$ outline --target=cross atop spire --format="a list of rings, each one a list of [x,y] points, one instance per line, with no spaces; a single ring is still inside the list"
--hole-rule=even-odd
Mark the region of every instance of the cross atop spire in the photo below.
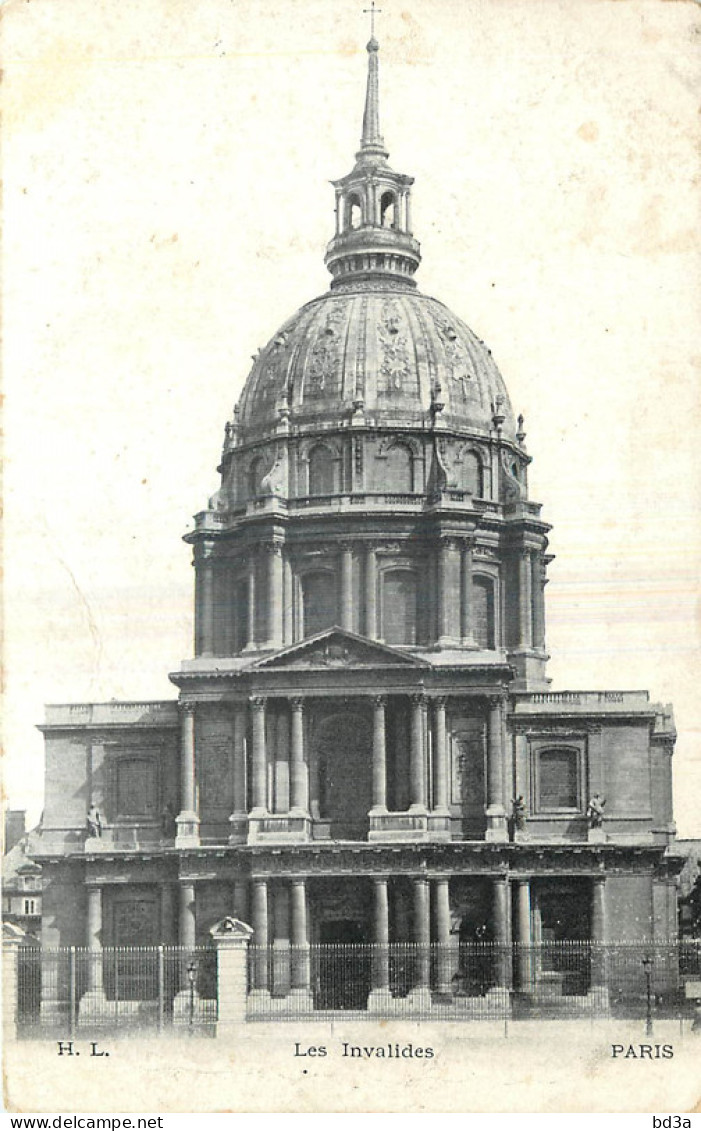
[[[382,12],[382,10],[375,7],[375,0],[371,0],[371,8],[363,10],[363,14],[370,14],[371,18],[371,39],[374,39],[375,33],[375,15]]]

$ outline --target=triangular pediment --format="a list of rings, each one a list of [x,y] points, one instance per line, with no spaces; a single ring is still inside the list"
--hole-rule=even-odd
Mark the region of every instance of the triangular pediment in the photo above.
[[[396,648],[370,640],[349,631],[334,627],[281,650],[260,660],[255,666],[259,668],[285,669],[320,668],[377,668],[398,667],[427,668],[427,663]]]

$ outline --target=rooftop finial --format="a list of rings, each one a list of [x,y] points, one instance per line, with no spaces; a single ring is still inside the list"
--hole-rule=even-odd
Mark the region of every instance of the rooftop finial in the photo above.
[[[374,0],[372,0],[371,8],[363,10],[365,14],[371,14],[371,37],[367,45],[367,50],[369,55],[367,88],[362,130],[361,149],[365,150],[369,148],[384,150],[384,142],[380,132],[379,119],[379,102],[378,57],[379,45],[374,35],[374,25],[375,15],[382,10],[375,7]]]
[[[362,10],[364,14],[370,14],[371,18],[371,39],[374,40],[375,30],[375,24],[374,22],[376,13],[381,13],[381,9],[375,7],[375,0],[371,0],[371,8]]]

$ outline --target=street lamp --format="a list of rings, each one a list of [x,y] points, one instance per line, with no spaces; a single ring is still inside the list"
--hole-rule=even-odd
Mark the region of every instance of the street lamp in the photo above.
[[[186,968],[189,987],[189,1026],[193,1026],[194,1016],[195,987],[197,972],[197,963],[194,959],[190,959]]]
[[[650,1037],[653,1033],[652,1002],[652,978],[653,960],[650,955],[646,955],[642,960],[642,965],[644,970],[646,981],[646,1035]]]

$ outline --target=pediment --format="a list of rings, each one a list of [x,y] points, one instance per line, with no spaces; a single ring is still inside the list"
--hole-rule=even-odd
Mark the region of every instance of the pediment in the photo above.
[[[255,666],[262,669],[347,668],[380,668],[395,667],[428,668],[427,663],[396,648],[376,642],[339,628],[332,628],[280,651],[259,661]]]

